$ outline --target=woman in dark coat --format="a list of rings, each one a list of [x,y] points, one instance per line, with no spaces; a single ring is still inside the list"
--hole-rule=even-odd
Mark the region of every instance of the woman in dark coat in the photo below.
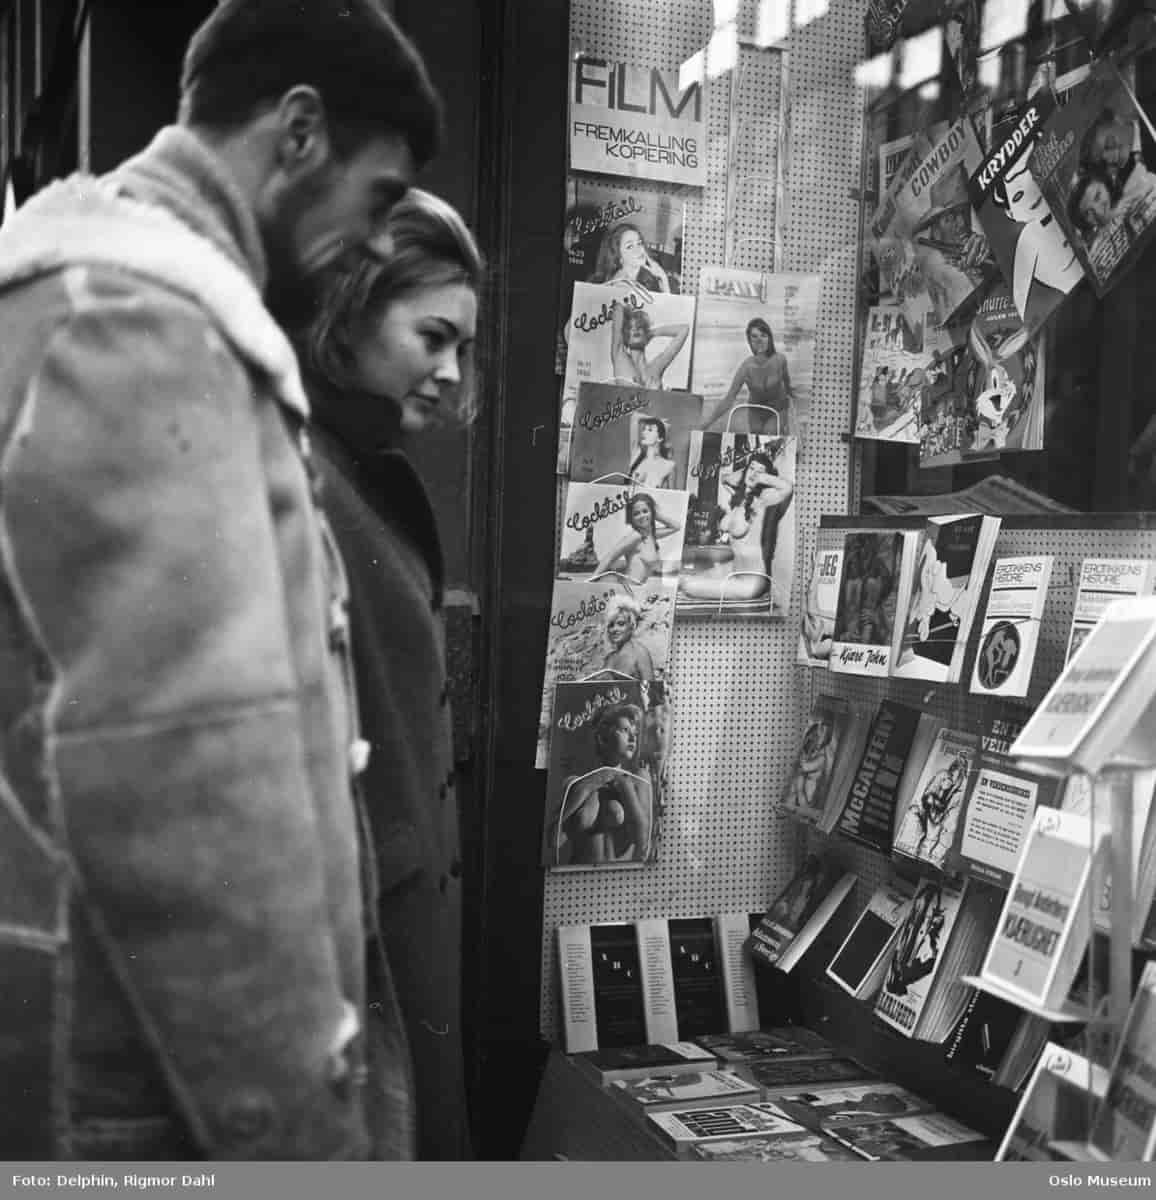
[[[400,446],[401,437],[467,415],[471,397],[471,367],[482,260],[474,240],[456,210],[431,194],[414,190],[390,214],[384,258],[366,261],[332,281],[304,351],[314,411],[313,441],[325,507],[350,577],[350,628],[362,733],[371,750],[361,782],[368,820],[381,933],[403,1012],[416,1074],[418,1158],[458,1160],[471,1157],[466,1109],[460,1011],[460,855],[442,619],[443,562],[434,517],[426,491]]]

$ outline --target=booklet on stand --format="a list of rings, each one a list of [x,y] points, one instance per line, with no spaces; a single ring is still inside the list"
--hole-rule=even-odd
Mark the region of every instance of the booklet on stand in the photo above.
[[[842,548],[815,551],[806,593],[804,597],[797,660],[800,665],[827,668],[829,664],[837,610],[843,555]]]
[[[857,877],[834,860],[816,855],[808,855],[797,873],[775,900],[752,933],[750,941],[750,953],[758,961],[789,973],[832,917],[853,886]]]
[[[1065,658],[1065,663],[1070,660],[1112,603],[1122,599],[1152,595],[1156,581],[1156,562],[1142,559],[1094,559],[1085,559],[1082,563]]]
[[[943,727],[938,733],[905,809],[897,812],[893,854],[945,872],[948,852],[953,842],[978,754],[978,738],[972,734]]]
[[[1023,697],[1027,695],[1038,645],[1043,614],[1054,561],[1053,555],[1002,557],[995,561],[986,612],[983,619],[970,688],[971,693],[994,696]]]
[[[829,668],[834,672],[879,677],[889,676],[897,654],[901,628],[897,624],[897,598],[914,569],[914,554],[918,533],[914,531],[867,531],[846,534],[839,595]]]
[[[868,720],[865,711],[845,698],[820,693],[815,697],[780,804],[780,810],[787,816],[814,825],[822,831],[829,831],[843,805],[854,769],[859,761],[868,730]]]
[[[872,1000],[882,985],[891,953],[912,901],[912,887],[897,879],[893,884],[878,888],[827,966],[826,976],[859,1000]]]

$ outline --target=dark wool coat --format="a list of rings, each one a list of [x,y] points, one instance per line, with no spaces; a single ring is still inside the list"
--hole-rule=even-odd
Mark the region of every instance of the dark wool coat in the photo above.
[[[379,880],[379,914],[382,932],[411,1043],[417,1086],[418,1155],[422,1159],[458,1160],[470,1157],[460,1015],[460,854],[442,614],[443,562],[434,516],[427,494],[410,461],[398,450],[375,450],[390,433],[381,399],[336,396],[314,385],[311,390],[316,421],[311,437],[321,480],[321,496],[349,575],[351,628],[361,732],[373,749],[362,782]]]

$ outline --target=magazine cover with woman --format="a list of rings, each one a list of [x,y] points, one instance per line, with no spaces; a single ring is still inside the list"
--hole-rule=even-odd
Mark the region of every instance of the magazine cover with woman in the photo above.
[[[551,869],[634,866],[655,860],[670,723],[663,684],[616,677],[605,681],[560,682],[555,690],[543,829],[542,864]]]
[[[690,498],[678,596],[679,611],[784,618],[789,605],[796,557],[796,508],[794,502],[797,439],[751,434],[695,432],[692,436],[689,468]]]
[[[701,270],[698,306],[696,314],[692,390],[704,396],[702,429],[796,436],[808,421],[813,387],[815,342],[821,277],[801,274],[777,274],[706,266]]]
[[[681,566],[688,497],[685,492],[655,491],[620,485],[573,482],[567,485],[556,577],[562,580],[615,578],[636,585],[677,578]]]
[[[597,581],[555,580],[549,621],[535,767],[546,769],[552,728],[552,709],[556,684],[591,677],[636,679],[648,682],[666,679],[676,591],[672,582],[659,578],[642,585],[634,585],[621,576],[607,576]]]
[[[1156,178],[1145,158],[1140,126],[1151,130],[1151,123],[1135,101],[1131,86],[1111,58],[1098,61],[1085,85],[1075,91],[1069,103],[1050,114],[1028,166],[1096,290],[1101,297],[1136,260],[1156,224]]]
[[[702,400],[697,394],[602,383],[583,382],[579,385],[571,438],[569,473],[571,481],[632,482],[648,489],[685,490],[688,485],[688,463],[692,431],[700,424]]]

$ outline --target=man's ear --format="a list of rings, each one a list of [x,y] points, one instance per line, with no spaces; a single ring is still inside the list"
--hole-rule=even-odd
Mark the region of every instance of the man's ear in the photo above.
[[[284,94],[276,109],[278,127],[277,150],[277,163],[286,172],[310,171],[326,164],[332,155],[332,143],[328,118],[322,98],[315,88],[307,85],[297,85]]]

